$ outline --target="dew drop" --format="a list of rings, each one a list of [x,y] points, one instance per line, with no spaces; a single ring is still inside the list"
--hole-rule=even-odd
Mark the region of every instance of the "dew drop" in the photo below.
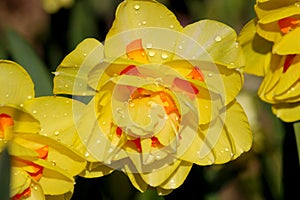
[[[18,105],[21,107],[22,107],[25,105],[23,104]]]
[[[143,24],[140,22],[136,25],[141,26]]]
[[[146,46],[147,50],[148,49],[152,48],[152,44],[151,43],[147,43]]]
[[[83,53],[83,56],[86,57],[88,55],[85,53]]]
[[[210,73],[209,72],[208,77],[212,77],[213,75],[214,74]]]
[[[96,140],[96,143],[99,144],[102,142],[100,140]]]
[[[82,96],[86,96],[87,95],[85,91],[84,93],[83,91]]]
[[[90,155],[89,152],[86,152],[85,155],[85,157],[88,157]]]
[[[35,114],[38,112],[35,110],[33,110],[32,113]]]
[[[169,56],[165,53],[162,53],[161,58],[163,59],[167,59],[168,57]]]
[[[69,104],[69,100],[65,100],[67,101],[64,103]]]
[[[179,44],[178,49],[182,50],[184,48],[182,47],[184,46],[180,45]]]
[[[59,131],[55,131],[54,134],[56,136],[57,136],[61,133]]]
[[[103,120],[102,125],[105,125],[107,123],[104,121]]]
[[[143,26],[144,25],[148,23],[146,21],[142,21]]]
[[[155,52],[153,51],[149,51],[149,53],[148,53],[150,57],[151,57],[155,56]]]
[[[70,86],[67,84],[65,84],[65,87],[68,88]]]
[[[130,108],[131,106],[131,108],[135,106],[135,103],[131,102],[129,105]]]
[[[53,72],[54,75],[57,76],[61,73],[59,72]]]
[[[33,187],[34,190],[38,190],[38,187],[36,186]]]
[[[220,42],[222,40],[221,36],[216,36],[215,39],[216,42]]]
[[[224,149],[226,153],[227,151],[228,153],[229,149],[227,147]]]
[[[68,114],[69,113],[64,113],[64,116],[67,116]]]
[[[174,25],[172,25],[168,26],[172,29],[174,28]]]
[[[51,161],[52,166],[56,166],[56,162],[55,161]]]
[[[291,91],[295,91],[295,88],[293,87],[292,86]]]
[[[294,5],[297,7],[300,7],[300,2],[296,2]]]
[[[139,10],[140,9],[140,5],[136,4],[135,3],[134,8],[135,10]]]
[[[28,97],[27,95],[27,99],[30,99],[28,100],[32,99],[32,96],[29,95]]]

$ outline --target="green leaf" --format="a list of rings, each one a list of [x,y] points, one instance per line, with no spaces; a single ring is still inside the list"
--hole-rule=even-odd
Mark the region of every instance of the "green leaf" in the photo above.
[[[295,136],[297,145],[298,152],[299,162],[300,162],[300,122],[295,122],[297,123],[294,123]],[[300,165],[300,163],[298,164]]]
[[[3,200],[9,200],[10,194],[10,157],[9,157],[7,149],[3,149],[5,150],[0,154],[0,178],[1,182],[0,187],[0,199]]]
[[[14,60],[24,67],[25,69],[30,75],[35,85],[36,96],[48,95],[52,95],[52,78],[51,74],[47,69],[45,65],[33,49],[25,39],[19,34],[13,30],[9,29],[5,31],[5,33],[8,50]]]

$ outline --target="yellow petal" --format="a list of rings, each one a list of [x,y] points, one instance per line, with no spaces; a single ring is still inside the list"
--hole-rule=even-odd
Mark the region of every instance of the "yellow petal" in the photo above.
[[[52,166],[56,166],[64,170],[64,172],[63,173],[72,175],[74,176],[78,174],[85,168],[86,164],[86,160],[82,157],[76,152],[72,150],[58,141],[52,139],[48,137],[39,135],[38,134],[32,135],[34,134],[19,134],[17,138],[14,139],[15,142],[25,147],[33,149],[37,149],[43,146],[49,145],[49,150],[47,158],[47,162]]]
[[[116,18],[105,40],[105,55],[109,58],[118,58],[120,57],[127,58],[126,51],[127,47],[134,41],[141,40],[143,49],[151,63],[163,63],[163,62],[171,59],[174,48],[175,42],[179,32],[182,28],[174,14],[163,5],[153,0],[129,0],[121,3],[116,12]],[[168,37],[168,40],[163,39]],[[114,47],[118,46],[118,48]]]
[[[67,98],[56,96],[57,97],[52,97],[43,97],[35,98],[29,101],[24,104],[24,109],[28,110],[29,113],[34,113],[34,116],[38,119],[40,123],[42,128],[40,132],[41,135],[46,135],[67,145],[72,145],[74,134],[76,131],[76,125],[75,125],[85,106],[84,104],[78,101]]]
[[[191,169],[193,164],[188,162],[182,161],[180,165],[178,167],[169,178],[164,183],[160,185],[160,188],[162,188],[166,190],[171,189],[175,189],[182,185],[189,173]]]
[[[42,188],[40,184],[34,181],[33,180],[30,187],[31,191],[30,197],[26,198],[26,200],[45,200],[45,196]]]
[[[93,95],[94,91],[88,85],[88,74],[91,69],[96,66],[96,64],[100,62],[104,57],[103,52],[103,45],[95,39],[89,38],[82,41],[71,53],[66,56],[57,69],[55,73],[54,82],[54,88],[53,90],[54,94],[65,94],[84,95],[82,96],[89,95]]]
[[[280,40],[282,37],[282,35],[279,28],[277,21],[276,22],[272,22],[267,24],[262,24],[258,23],[256,27],[257,29],[257,33],[262,37],[267,40],[272,42],[276,42]]]
[[[10,192],[10,196],[12,197],[23,192],[23,191],[29,187],[30,187],[31,181],[30,177],[29,176],[25,171],[21,169],[16,167],[12,167],[11,170],[11,181]]]
[[[244,60],[241,48],[236,41],[237,36],[234,30],[228,26],[222,23],[216,21],[210,20],[202,20],[192,24],[185,27],[182,32],[183,34],[180,35],[177,42],[177,46],[175,49],[175,55],[176,55],[187,60],[197,60],[215,62],[215,63],[224,65],[229,68],[233,68],[240,67],[244,66]]]
[[[273,51],[273,52],[281,55],[296,54],[300,54],[300,42],[299,40],[300,28],[295,28],[295,29],[289,32],[288,34],[284,35],[280,41],[274,44]],[[300,10],[299,7],[298,9]]]
[[[294,122],[300,120],[300,104],[299,102],[297,103],[280,103],[272,105],[272,110],[275,115],[282,120],[286,122]]]
[[[58,173],[56,171],[46,168],[44,168],[43,173],[43,175],[39,181],[40,185],[41,185],[45,195],[58,195],[66,193],[73,190],[74,186],[74,180],[72,179],[67,178],[65,175]]]
[[[0,106],[0,113],[4,113],[12,117],[14,121],[14,126],[13,128],[14,132],[32,133],[36,133],[40,130],[40,126],[39,121],[33,116],[33,112],[31,116],[31,114],[18,107],[13,105],[8,105],[10,106]]]
[[[148,187],[147,183],[142,179],[140,174],[138,173],[131,173],[129,169],[128,170],[128,166],[125,165],[124,168],[125,166],[125,172],[128,177],[130,180],[133,186],[137,189],[142,192],[146,191]]]
[[[86,168],[80,175],[81,176],[87,178],[101,177],[105,175],[107,175],[113,172],[114,170],[114,169],[102,164],[103,163],[97,162],[88,162]]]
[[[6,60],[0,60],[0,86],[1,84],[0,91],[0,104],[10,104],[19,105],[25,102],[25,101],[34,97],[34,86],[32,81],[29,75],[28,74],[21,66],[14,62]]]
[[[272,43],[266,40],[259,36],[256,32],[256,19],[249,21],[243,28],[239,35],[238,40],[240,43],[244,52],[246,65],[245,70],[246,73],[253,74],[259,76],[263,76],[265,73],[266,69],[266,64],[270,61],[270,57],[272,49]]]
[[[70,200],[73,194],[73,190],[72,192],[70,192],[60,195],[45,195],[46,200]]]
[[[171,176],[181,163],[181,161],[179,160],[175,160],[174,162],[169,164],[169,165],[159,168],[154,171],[142,173],[140,174],[143,180],[149,185],[153,187],[161,186],[160,185],[164,182],[169,179],[170,175]]]
[[[128,0],[121,3],[118,7],[116,13],[116,17],[114,22],[106,38],[107,39],[115,35],[125,31],[129,31],[133,29],[149,27],[165,28],[170,29],[179,30],[183,29],[172,12],[168,10],[165,6],[160,3],[153,0]],[[132,41],[137,38],[135,38],[130,41]]]
[[[217,164],[224,163],[236,158],[242,153],[249,150],[252,144],[252,137],[247,118],[242,108],[236,101],[227,106],[229,107],[226,110],[226,116],[225,113],[221,113],[219,119],[209,125],[201,126],[200,132],[193,138],[193,142],[189,146],[184,154],[181,159],[200,165],[209,165],[214,163]]]

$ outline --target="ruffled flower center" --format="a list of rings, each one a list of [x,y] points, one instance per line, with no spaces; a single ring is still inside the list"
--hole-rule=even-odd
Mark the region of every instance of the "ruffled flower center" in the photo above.
[[[292,17],[288,17],[286,18],[280,19],[278,22],[279,27],[281,32],[284,34],[286,34],[294,29],[298,26],[300,22],[297,18]]]
[[[13,118],[7,114],[3,113],[1,113],[0,116],[0,140],[6,140],[10,138],[11,136],[10,131],[14,124]]]

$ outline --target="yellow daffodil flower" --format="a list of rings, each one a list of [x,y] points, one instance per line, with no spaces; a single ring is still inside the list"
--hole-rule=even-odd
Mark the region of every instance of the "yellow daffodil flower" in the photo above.
[[[59,9],[64,8],[68,8],[72,6],[74,2],[73,0],[42,0],[42,3],[45,10],[49,13],[54,13],[58,11]]]
[[[299,88],[300,70],[299,66],[300,50],[298,43],[300,42],[298,34],[300,30],[299,26],[300,2],[288,1],[269,0],[267,1],[257,1],[255,8],[258,18],[250,21],[243,29],[240,34],[239,39],[246,55],[246,72],[252,74],[264,77],[263,81],[260,86],[258,93],[260,98],[265,101],[272,104],[272,109],[275,114],[284,121],[289,122],[300,120],[300,92]]]
[[[120,169],[126,173],[134,186],[141,191],[145,191],[149,187],[155,187],[160,195],[167,194],[182,184],[187,176],[193,164],[202,165],[221,164],[236,158],[251,148],[252,138],[247,118],[242,108],[235,98],[241,89],[243,82],[242,67],[244,63],[240,46],[236,41],[236,35],[234,30],[223,24],[212,20],[199,21],[184,28],[180,25],[173,13],[161,4],[153,0],[128,0],[121,3],[117,10],[115,20],[105,39],[105,45],[91,38],[82,41],[61,63],[55,73],[54,84],[54,93],[87,96],[93,96],[78,123],[78,131],[79,135],[76,145],[89,162],[86,169],[82,176],[89,177],[101,176],[109,173],[115,169]]]
[[[58,97],[34,97],[34,86],[30,77],[24,69],[19,65],[11,61],[4,60],[0,60],[0,143],[0,154],[6,146],[12,161],[11,164],[11,191],[10,195],[12,200],[33,200],[70,199],[74,186],[74,176],[78,175],[86,167],[86,162],[84,158],[71,147],[74,133],[75,132],[74,119],[72,113],[74,104],[78,110],[83,108],[83,104],[66,98]]]

